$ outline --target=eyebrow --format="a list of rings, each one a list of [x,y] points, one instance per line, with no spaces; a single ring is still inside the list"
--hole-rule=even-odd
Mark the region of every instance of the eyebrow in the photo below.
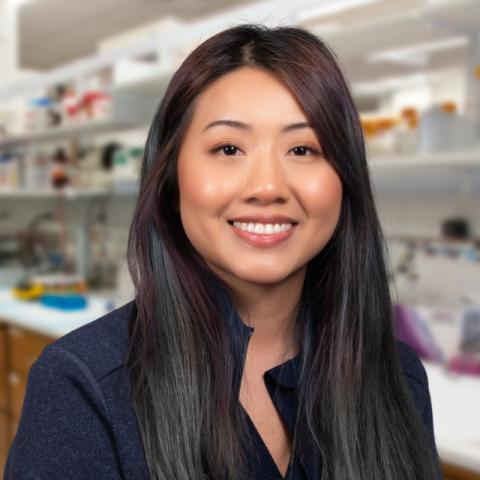
[[[248,131],[252,130],[251,126],[245,123],[240,121],[224,119],[220,119],[210,123],[203,129],[202,133],[208,129],[217,126],[223,125]],[[282,127],[281,132],[285,133],[296,130],[307,128],[312,128],[311,124],[307,122],[296,122]]]

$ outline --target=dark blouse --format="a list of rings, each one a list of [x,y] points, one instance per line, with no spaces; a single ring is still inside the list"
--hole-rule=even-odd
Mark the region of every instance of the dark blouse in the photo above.
[[[128,346],[128,327],[136,309],[133,301],[118,309],[65,335],[46,347],[30,369],[22,412],[17,432],[8,454],[4,476],[5,480],[46,480],[63,479],[141,480],[149,478],[143,447],[130,397],[130,384],[124,364]],[[297,382],[300,355],[265,372],[264,379],[273,402],[291,433],[295,419]],[[401,361],[415,403],[435,446],[431,405],[426,372],[416,353],[404,343],[398,342]],[[249,455],[252,480],[283,479],[253,423],[247,416],[255,444],[253,449],[258,455]],[[253,329],[245,325],[232,309],[226,311],[231,328],[233,345],[236,357],[236,380],[239,388],[245,354],[249,336]],[[286,478],[293,480],[314,479],[312,459],[307,455],[301,455],[289,468]]]

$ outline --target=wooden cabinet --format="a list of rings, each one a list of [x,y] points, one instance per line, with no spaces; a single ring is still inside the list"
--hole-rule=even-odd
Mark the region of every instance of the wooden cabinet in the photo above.
[[[9,358],[9,364],[10,370],[26,377],[33,362],[38,358],[44,347],[53,341],[53,339],[13,326],[8,326]]]
[[[22,409],[28,375],[31,366],[38,357],[45,346],[54,341],[54,338],[46,336],[21,328],[0,321],[0,478],[2,478],[8,450],[16,432]]]
[[[0,371],[3,372],[6,370],[6,361],[7,357],[6,352],[6,325],[4,325],[0,323]]]
[[[10,442],[9,427],[8,402],[7,385],[7,340],[6,325],[0,323],[0,478],[2,478],[6,456]]]
[[[464,469],[460,467],[444,463],[443,468],[444,480],[480,480],[480,474]]]
[[[0,479],[3,475],[4,465],[10,442],[9,437],[9,418],[7,412],[3,409],[0,413]]]

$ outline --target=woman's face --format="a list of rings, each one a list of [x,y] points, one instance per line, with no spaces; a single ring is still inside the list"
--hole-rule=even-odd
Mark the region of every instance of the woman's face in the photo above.
[[[178,176],[180,200],[180,214],[185,232],[191,243],[214,271],[224,279],[259,284],[275,284],[303,271],[308,263],[325,245],[332,235],[339,218],[342,196],[342,184],[335,170],[322,155],[320,143],[295,97],[286,86],[272,74],[258,68],[244,67],[220,77],[198,97],[192,120],[186,131],[178,156]],[[239,223],[231,224],[237,218]]]

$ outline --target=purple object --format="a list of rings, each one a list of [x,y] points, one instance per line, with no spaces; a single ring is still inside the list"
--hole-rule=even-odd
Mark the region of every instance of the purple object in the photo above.
[[[402,304],[395,304],[394,309],[395,321],[397,334],[395,335],[399,340],[403,341],[412,347],[421,358],[439,363],[444,363],[444,354],[438,346],[427,324],[416,311],[414,307]]]
[[[453,357],[449,362],[447,366],[448,370],[457,372],[462,373],[474,375],[480,375],[480,359],[478,355],[472,355],[464,354]]]

